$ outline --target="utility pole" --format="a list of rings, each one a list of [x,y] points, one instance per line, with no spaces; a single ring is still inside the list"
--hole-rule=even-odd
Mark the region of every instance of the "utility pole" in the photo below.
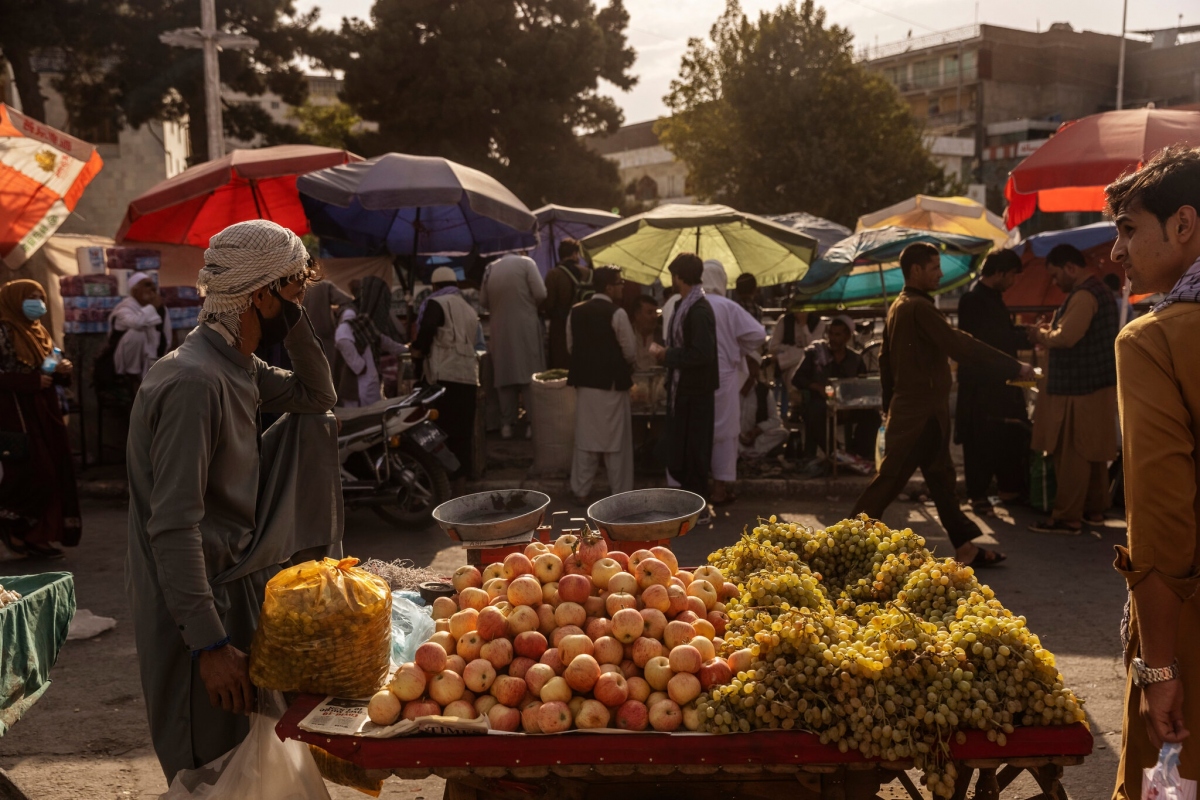
[[[180,29],[160,34],[160,41],[169,45],[203,50],[205,100],[208,160],[213,160],[224,156],[224,142],[218,58],[218,52],[222,49],[250,50],[258,45],[258,40],[248,36],[224,32],[218,29],[216,23],[215,0],[200,0],[201,10],[201,27]]]
[[[1123,107],[1123,96],[1126,53],[1126,32],[1128,0],[1123,0],[1123,8],[1121,38],[1119,49],[1119,56],[1118,77],[1116,99],[1116,109],[1120,111]]]

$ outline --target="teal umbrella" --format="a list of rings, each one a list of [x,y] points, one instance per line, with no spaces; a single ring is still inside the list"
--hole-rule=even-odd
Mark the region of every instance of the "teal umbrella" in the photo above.
[[[619,267],[626,279],[649,285],[657,279],[667,286],[672,282],[667,267],[678,254],[691,251],[704,259],[717,259],[725,268],[730,288],[741,274],[752,274],[762,286],[791,282],[804,278],[815,255],[816,240],[811,236],[755,215],[743,213],[722,205],[686,205],[668,204],[619,221],[586,237],[582,242],[593,265],[611,265]]]
[[[970,280],[993,244],[992,240],[971,236],[897,227],[888,227],[858,232],[836,244],[814,263],[795,291],[804,297],[804,309],[821,310],[885,304],[896,297],[903,288],[904,283],[898,258],[905,247],[918,242],[930,243],[941,251],[942,280],[935,295],[960,286]]]

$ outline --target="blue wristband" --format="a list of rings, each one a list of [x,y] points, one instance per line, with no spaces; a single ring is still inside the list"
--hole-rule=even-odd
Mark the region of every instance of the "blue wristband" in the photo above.
[[[227,636],[222,639],[210,645],[191,652],[192,657],[193,659],[198,658],[201,652],[216,650],[231,643],[231,636]]]

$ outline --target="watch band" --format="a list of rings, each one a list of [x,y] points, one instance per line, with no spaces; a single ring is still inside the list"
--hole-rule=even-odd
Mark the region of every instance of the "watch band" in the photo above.
[[[1141,658],[1134,658],[1132,664],[1134,668],[1135,685],[1142,687],[1158,683],[1179,679],[1179,665],[1177,660],[1167,667],[1159,668],[1149,668]]]

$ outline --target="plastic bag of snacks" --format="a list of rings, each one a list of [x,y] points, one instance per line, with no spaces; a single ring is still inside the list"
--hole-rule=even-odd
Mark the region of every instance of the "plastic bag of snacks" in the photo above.
[[[359,698],[369,697],[385,683],[389,668],[391,645],[391,592],[384,580],[355,567],[359,560],[350,557],[339,561],[327,558],[319,562],[307,562],[279,572],[267,584],[262,612],[251,650],[250,676],[254,684],[262,688]]]

